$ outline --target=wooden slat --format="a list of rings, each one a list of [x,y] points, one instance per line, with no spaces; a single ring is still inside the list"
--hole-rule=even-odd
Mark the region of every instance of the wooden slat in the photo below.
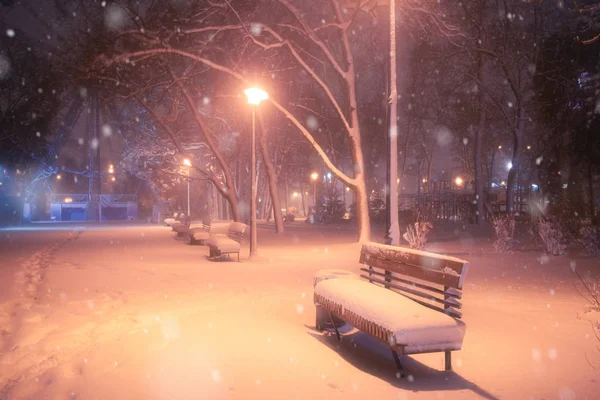
[[[445,291],[431,286],[426,285],[416,282],[405,279],[403,279],[393,275],[389,275],[381,272],[376,271],[371,268],[370,269],[364,268],[360,268],[360,270],[371,274],[383,277],[389,278],[393,281],[397,281],[436,293],[451,297],[457,298],[458,299],[462,298],[462,294],[459,290],[455,289],[449,289]]]
[[[438,298],[430,294],[413,289],[409,288],[390,282],[386,282],[380,279],[366,276],[364,275],[359,275],[362,277],[383,285],[387,285],[392,288],[418,296],[444,305],[445,306],[453,306],[458,308],[462,307],[461,303],[454,299],[450,300],[446,299],[446,300]]]
[[[399,263],[385,259],[370,257],[368,261],[363,261],[361,256],[361,263],[365,263],[373,267],[409,276],[426,281],[438,284],[443,286],[447,286],[460,289],[460,276],[450,275],[434,270],[416,267],[406,264]]]
[[[362,246],[361,253],[361,261],[369,265],[368,257],[374,257],[411,265],[424,268],[442,271],[446,268],[453,270],[456,274],[461,275],[465,266],[468,262],[464,260],[453,257],[417,250],[396,246],[391,246],[374,243],[370,243]]]

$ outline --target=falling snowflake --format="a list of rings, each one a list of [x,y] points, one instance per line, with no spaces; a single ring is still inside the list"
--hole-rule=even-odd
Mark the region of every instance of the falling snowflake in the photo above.
[[[252,26],[251,27],[250,30],[253,36],[259,36],[262,32],[262,27],[260,24],[254,23],[250,25]]]
[[[211,378],[216,382],[220,382],[222,378],[220,372],[221,371],[214,369],[211,373]]]
[[[15,31],[12,29],[7,29],[6,31],[6,35],[9,37],[15,37]]]
[[[535,348],[533,348],[531,353],[533,361],[537,362],[541,361],[542,355],[541,357],[541,352],[539,349]]]
[[[97,138],[93,138],[90,143],[90,147],[93,149],[97,149],[99,145],[99,140]]]
[[[124,27],[126,23],[126,13],[124,9],[120,6],[115,4],[111,4],[106,8],[104,21],[107,28],[114,30],[118,30]]]
[[[107,138],[111,136],[112,134],[112,129],[110,125],[106,124],[105,123],[102,127],[102,133],[105,138]]]
[[[311,115],[307,117],[306,123],[308,128],[312,130],[316,130],[318,127],[318,122],[317,118],[312,115]]]

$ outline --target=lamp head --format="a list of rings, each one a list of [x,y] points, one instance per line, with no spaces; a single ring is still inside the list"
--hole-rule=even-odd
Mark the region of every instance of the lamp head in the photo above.
[[[248,103],[252,105],[259,105],[261,101],[269,99],[269,97],[268,93],[258,88],[249,88],[244,90],[244,92],[247,96],[248,100]]]

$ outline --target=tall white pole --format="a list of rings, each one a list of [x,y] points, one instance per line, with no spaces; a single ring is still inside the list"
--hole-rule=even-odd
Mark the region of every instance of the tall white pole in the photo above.
[[[190,205],[190,168],[188,165],[187,170],[187,212],[188,218],[191,218]]]
[[[256,147],[255,138],[256,118],[256,114],[255,105],[252,108],[252,121],[251,158],[251,180],[252,184],[251,203],[251,219],[250,242],[250,258],[256,253],[257,247],[256,217],[256,153],[255,155]]]
[[[396,25],[395,0],[391,0],[390,5],[390,96],[389,100],[390,106],[389,137],[390,135],[390,170],[389,176],[390,210],[390,225],[389,237],[392,245],[399,245],[400,231],[398,217],[398,153],[397,142],[398,132],[397,109],[397,100],[398,96],[397,92],[396,71]]]

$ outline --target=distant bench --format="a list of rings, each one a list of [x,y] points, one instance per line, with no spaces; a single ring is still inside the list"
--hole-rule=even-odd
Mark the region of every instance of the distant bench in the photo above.
[[[325,279],[315,285],[314,299],[315,305],[328,311],[337,337],[341,340],[334,317],[346,322],[389,346],[401,376],[406,376],[398,355],[438,352],[445,352],[445,370],[451,370],[451,351],[461,350],[466,327],[461,320],[461,292],[468,267],[468,262],[457,258],[399,247],[371,243],[362,246],[359,262],[364,265],[361,277],[366,280],[342,278]],[[317,329],[322,330],[318,320]]]

